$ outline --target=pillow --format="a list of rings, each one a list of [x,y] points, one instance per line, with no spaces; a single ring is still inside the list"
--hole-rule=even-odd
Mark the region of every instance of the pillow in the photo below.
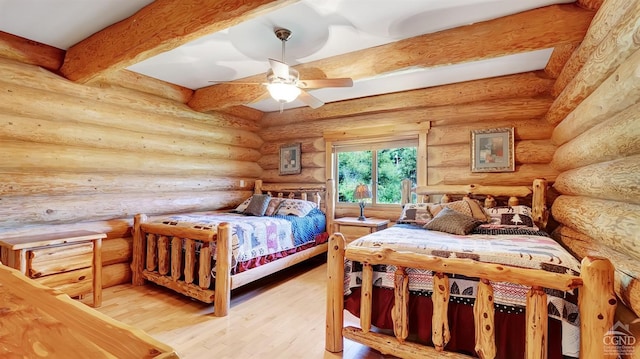
[[[471,211],[473,217],[478,220],[482,221],[484,223],[491,222],[491,217],[486,213],[484,208],[482,204],[478,200],[472,199],[468,197],[463,197],[463,201],[467,202]]]
[[[482,223],[474,218],[458,212],[450,208],[445,207],[428,223],[423,227],[426,229],[461,235],[469,234],[473,229]]]
[[[246,208],[249,204],[252,198],[253,197],[249,197],[234,209],[230,211],[232,212],[239,213],[243,213]]]
[[[408,203],[404,205],[401,215],[395,223],[416,224],[423,225],[433,218],[429,209],[429,203]]]
[[[246,215],[263,216],[266,210],[271,198],[271,196],[267,194],[254,194],[251,199],[250,202],[246,208],[242,213]]]
[[[530,207],[523,205],[516,206],[507,206],[488,208],[486,210],[491,219],[489,226],[500,226],[512,228],[526,228],[538,230],[538,228],[535,224],[532,217],[532,211]]]
[[[276,197],[270,199],[269,203],[266,210],[264,214],[264,216],[272,216],[277,213],[278,210],[283,203],[284,202],[284,198]]]
[[[317,208],[317,204],[314,202],[298,199],[285,199],[275,214],[282,215],[292,215],[300,217],[304,217],[313,209]]]
[[[449,208],[455,211],[463,214],[468,216],[472,216],[472,211],[468,203],[462,199],[458,201],[450,202],[447,203],[433,204],[429,207],[431,213],[434,217],[438,215],[441,210],[445,208]]]

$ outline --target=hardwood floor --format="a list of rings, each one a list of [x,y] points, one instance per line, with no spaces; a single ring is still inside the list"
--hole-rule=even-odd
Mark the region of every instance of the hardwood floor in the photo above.
[[[344,352],[336,354],[325,352],[324,345],[326,286],[326,259],[321,256],[239,289],[232,293],[230,314],[226,317],[219,318],[212,315],[213,306],[192,300],[152,284],[136,287],[127,284],[103,289],[103,305],[98,311],[122,322],[138,327],[157,339],[173,347],[182,358],[190,359],[201,358],[231,359],[246,358],[335,358],[366,359],[395,358],[377,352],[359,344],[345,340]],[[356,319],[346,315],[346,322],[357,325]],[[86,296],[82,302],[91,303],[91,296]]]

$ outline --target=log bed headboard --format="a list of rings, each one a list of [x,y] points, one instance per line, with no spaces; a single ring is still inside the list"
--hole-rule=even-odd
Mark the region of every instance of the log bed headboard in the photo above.
[[[488,208],[496,206],[495,197],[508,197],[508,206],[514,206],[520,203],[519,198],[527,197],[531,195],[532,218],[537,226],[542,229],[546,228],[549,212],[546,202],[548,184],[545,178],[534,179],[532,187],[524,186],[502,186],[480,185],[471,184],[469,185],[442,185],[420,186],[412,188],[410,179],[402,181],[402,195],[401,203],[403,204],[411,202],[412,193],[415,193],[421,202],[426,202],[431,195],[443,195],[441,202],[449,202],[449,196],[458,195],[473,197],[484,196],[484,206]]]

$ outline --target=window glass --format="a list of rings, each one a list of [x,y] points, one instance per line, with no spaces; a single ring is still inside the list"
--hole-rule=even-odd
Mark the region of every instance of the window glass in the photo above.
[[[338,181],[337,186],[338,202],[359,202],[354,197],[354,192],[357,185],[362,183],[368,185],[373,197],[365,202],[376,204],[399,204],[401,199],[401,181],[406,178],[412,179],[413,185],[416,185],[417,148],[414,140],[407,143],[390,142],[384,145],[366,146],[344,146],[337,149],[337,167]]]

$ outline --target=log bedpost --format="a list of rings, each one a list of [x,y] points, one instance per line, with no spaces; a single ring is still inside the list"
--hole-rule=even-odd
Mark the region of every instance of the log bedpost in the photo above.
[[[548,210],[546,205],[547,183],[546,179],[538,178],[539,179],[534,179],[533,184],[532,211],[532,216],[534,221],[538,227],[545,230],[548,220]]]
[[[326,229],[329,234],[333,234],[333,221],[335,217],[335,184],[333,179],[328,179],[326,182]]]
[[[131,268],[132,272],[132,285],[139,286],[144,284],[144,279],[142,275],[145,263],[144,255],[146,252],[146,241],[141,229],[141,224],[146,222],[149,218],[143,214],[138,214],[134,216],[133,235],[132,258]]]
[[[345,239],[342,234],[337,233],[330,236],[329,241],[327,257],[328,268],[327,273],[327,293],[326,328],[325,349],[330,352],[339,352],[343,350],[343,339],[342,332],[344,324],[344,267],[345,245]]]
[[[230,306],[231,280],[230,273],[232,257],[232,233],[230,224],[226,222],[218,224],[216,243],[216,253],[217,257],[215,283],[214,306],[214,316],[221,317],[227,316]]]
[[[401,205],[407,204],[407,203],[412,203],[411,192],[412,183],[410,179],[403,179],[401,182]]]
[[[584,359],[593,358],[617,358],[617,352],[615,346],[607,347],[604,340],[607,332],[612,330],[617,301],[614,289],[614,267],[607,258],[586,256],[582,261],[581,270],[581,277],[584,284],[579,289],[578,303],[580,312],[580,329],[581,333],[580,350],[580,357]]]
[[[254,193],[257,194],[262,194],[262,187],[263,181],[261,180],[255,180],[254,185]]]

